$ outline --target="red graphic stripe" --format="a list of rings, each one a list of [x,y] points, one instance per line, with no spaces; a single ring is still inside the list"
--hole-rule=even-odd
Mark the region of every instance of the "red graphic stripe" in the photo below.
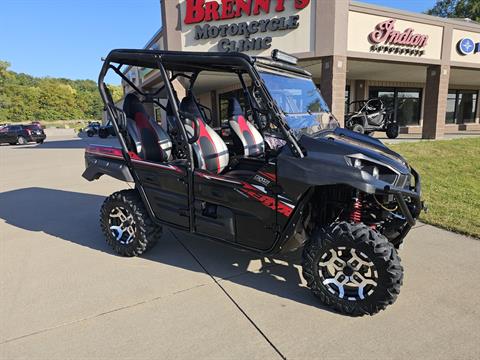
[[[276,182],[276,175],[274,173],[270,173],[261,171],[259,171],[259,174],[263,176],[272,181]]]
[[[254,199],[258,201],[263,205],[270,208],[289,218],[293,211],[293,209],[286,205],[281,202],[278,202],[278,207],[274,198],[260,192],[254,187],[248,183],[242,183],[243,186],[242,191],[249,196]]]
[[[221,168],[220,163],[220,158],[216,145],[205,126],[202,119],[199,118],[198,121],[200,129],[199,140],[203,137],[206,137],[208,140],[212,145],[216,154],[217,154],[216,158],[217,168],[217,172],[219,172]]]

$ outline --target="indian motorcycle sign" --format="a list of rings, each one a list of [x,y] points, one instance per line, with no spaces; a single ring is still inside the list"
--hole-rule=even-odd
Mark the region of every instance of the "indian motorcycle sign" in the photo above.
[[[390,19],[376,25],[374,31],[369,34],[368,38],[372,45],[371,47],[371,51],[381,53],[400,55],[422,56],[425,52],[425,49],[428,44],[429,35],[417,34],[413,28],[407,28],[402,32],[395,29],[396,20]]]
[[[186,0],[186,11],[184,23],[188,25],[195,24],[194,33],[194,39],[198,41],[203,40],[218,39],[218,50],[224,52],[240,52],[269,49],[272,44],[272,34],[279,32],[297,29],[299,25],[299,15],[285,16],[276,16],[248,21],[233,21],[239,18],[283,13],[287,10],[302,10],[310,4],[310,0],[223,0],[219,1],[191,0]],[[215,21],[232,20],[229,24],[215,25]],[[230,38],[239,36],[244,37],[238,41]]]

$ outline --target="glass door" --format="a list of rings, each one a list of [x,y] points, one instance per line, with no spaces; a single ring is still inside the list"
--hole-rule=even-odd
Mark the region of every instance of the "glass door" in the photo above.
[[[394,110],[394,117],[400,126],[415,125],[419,125],[421,112],[422,90],[418,89],[387,87],[371,87],[369,91],[369,98],[380,98],[384,103],[387,109],[388,110]]]

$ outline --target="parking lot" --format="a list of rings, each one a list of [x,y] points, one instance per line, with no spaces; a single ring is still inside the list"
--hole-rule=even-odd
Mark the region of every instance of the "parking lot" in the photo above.
[[[129,185],[106,177],[90,184],[80,176],[84,168],[83,149],[87,143],[113,143],[116,139],[49,138],[44,145],[0,146],[0,358],[116,358],[131,358],[290,359],[402,359],[411,358],[434,359],[480,359],[480,241],[421,224],[410,233],[400,254],[406,271],[404,285],[396,303],[373,317],[354,318],[340,315],[320,306],[303,282],[297,256],[287,259],[267,258],[194,237],[188,234],[165,230],[163,240],[142,258],[123,258],[114,254],[105,243],[98,222],[100,206],[107,195]]]

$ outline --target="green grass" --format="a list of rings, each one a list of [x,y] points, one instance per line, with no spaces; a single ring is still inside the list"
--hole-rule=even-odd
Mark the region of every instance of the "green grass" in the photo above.
[[[427,203],[429,210],[428,214],[422,213],[420,220],[427,223],[460,233],[480,238],[480,138],[437,141],[429,141],[410,143],[402,143],[389,146],[405,157],[409,162],[421,175],[423,198]]]

